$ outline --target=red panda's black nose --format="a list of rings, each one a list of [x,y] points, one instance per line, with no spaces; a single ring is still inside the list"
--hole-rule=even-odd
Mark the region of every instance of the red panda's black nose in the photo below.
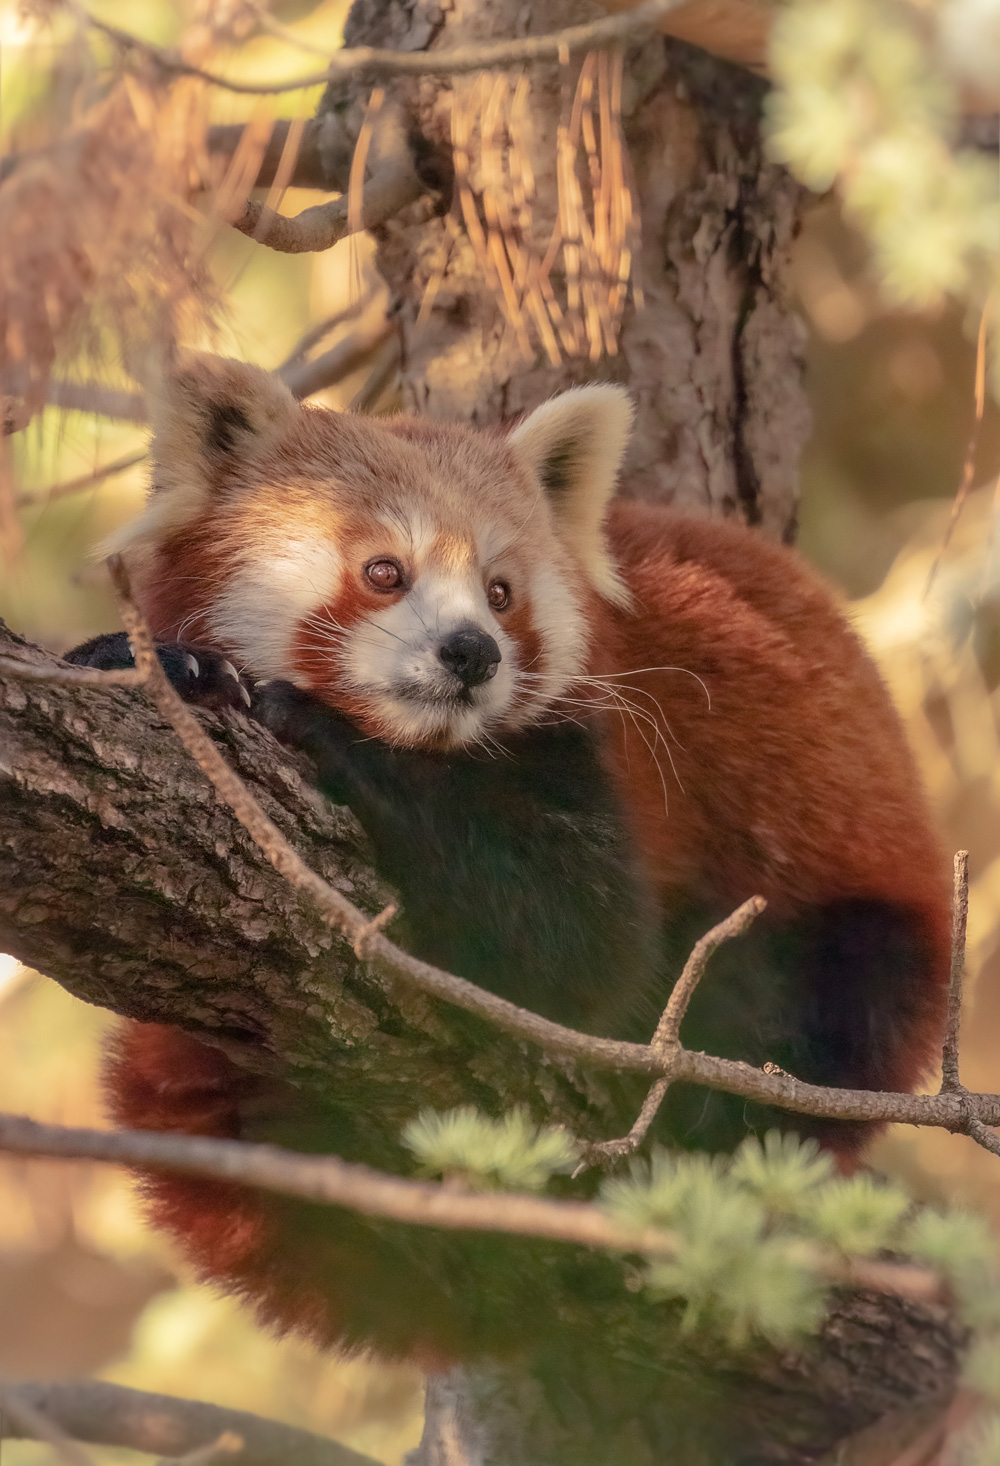
[[[439,648],[440,659],[447,669],[458,677],[467,689],[481,684],[493,677],[501,659],[501,652],[495,640],[483,631],[473,627],[467,627],[454,632]]]

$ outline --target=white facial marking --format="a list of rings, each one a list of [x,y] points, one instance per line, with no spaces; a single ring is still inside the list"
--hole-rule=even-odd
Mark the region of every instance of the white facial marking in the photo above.
[[[584,670],[588,648],[586,622],[577,598],[568,587],[564,573],[546,563],[534,570],[531,585],[534,624],[543,648],[538,667],[525,669],[529,674],[535,672],[541,680],[527,684],[527,699],[537,699],[536,706],[539,710],[550,705],[565,692],[570,682]]]
[[[356,692],[371,697],[395,738],[408,743],[443,737],[455,745],[473,742],[485,732],[503,725],[515,690],[517,670],[517,646],[490,611],[481,582],[473,572],[463,575],[429,571],[417,576],[411,592],[381,611],[372,612],[352,631],[340,660]],[[441,645],[462,628],[475,628],[494,638],[502,658],[491,679],[466,690],[440,657]]]
[[[262,676],[285,677],[293,676],[293,636],[299,623],[336,594],[342,563],[335,547],[327,539],[288,539],[276,543],[268,552],[252,548],[212,607],[208,620],[212,634],[238,652],[246,668]]]

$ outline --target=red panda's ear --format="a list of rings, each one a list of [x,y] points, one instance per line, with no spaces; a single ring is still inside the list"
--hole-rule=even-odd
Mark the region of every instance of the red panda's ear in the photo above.
[[[633,416],[632,402],[623,388],[611,385],[595,385],[570,390],[541,405],[510,432],[510,442],[537,475],[545,490],[558,525],[567,542],[583,562],[595,586],[605,596],[622,604],[629,598],[610,557],[602,527],[607,507],[616,490],[618,474],[629,438]]]
[[[204,354],[186,353],[175,359],[151,395],[154,436],[152,450],[157,488],[209,486],[220,468],[244,456],[257,455],[284,429],[300,408],[288,390],[273,374],[250,364]]]
[[[158,364],[145,373],[154,433],[151,452],[154,467],[152,491],[142,514],[103,543],[98,554],[121,553],[138,568],[163,538],[203,514],[225,469],[261,454],[301,409],[286,387],[272,374],[249,364],[201,353],[181,353],[167,365]]]

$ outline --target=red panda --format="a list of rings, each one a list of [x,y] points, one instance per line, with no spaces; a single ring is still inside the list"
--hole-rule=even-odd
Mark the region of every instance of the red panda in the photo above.
[[[754,892],[769,904],[752,935],[721,954],[697,993],[683,1032],[689,1046],[779,1066],[817,1083],[910,1090],[934,1061],[945,1005],[950,919],[946,871],[905,738],[875,669],[829,592],[796,554],[743,528],[613,497],[632,418],[627,394],[612,385],[569,390],[511,428],[482,430],[403,417],[377,420],[299,405],[271,375],[241,363],[191,356],[172,373],[156,410],[153,489],[146,510],[118,544],[175,685],[194,700],[243,708],[315,758],[321,790],[351,805],[374,842],[379,869],[402,894],[405,938],[420,955],[556,1019],[618,1036],[647,1037],[691,941]],[[308,1329],[318,1338],[435,1358],[510,1346],[535,1304],[498,1281],[473,1320],[425,1261],[461,1244],[466,1267],[503,1243],[425,1239],[421,1247],[370,1221],[195,1180],[153,1177],[147,1184],[154,1218],[181,1238],[204,1275],[247,1295],[269,1322]],[[220,1052],[174,1029],[127,1025],[107,1066],[112,1112],[126,1126],[273,1139],[367,1159],[336,1096],[324,1129],[312,1101],[241,1074]],[[859,1125],[806,1122],[677,1085],[657,1133],[675,1143],[723,1149],[763,1124],[798,1124],[850,1161],[871,1132]],[[130,661],[122,636],[88,642],[71,659],[105,667]]]

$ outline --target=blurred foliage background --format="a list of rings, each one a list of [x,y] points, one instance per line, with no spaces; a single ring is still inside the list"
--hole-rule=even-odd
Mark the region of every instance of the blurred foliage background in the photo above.
[[[803,464],[800,546],[843,589],[903,712],[950,847],[970,849],[972,880],[963,1080],[972,1088],[996,1089],[1000,1015],[1000,547],[995,542],[1000,415],[987,397],[970,495],[928,590],[932,567],[942,551],[974,421],[975,321],[944,305],[921,315],[886,309],[866,267],[866,250],[829,197],[814,204],[797,246],[793,280],[808,330],[808,374],[816,426]],[[97,1166],[2,1160],[0,1164],[0,1374],[20,1377],[92,1374],[134,1386],[210,1399],[315,1428],[394,1464],[419,1438],[422,1393],[416,1372],[362,1360],[322,1360],[299,1342],[263,1336],[243,1310],[195,1284],[163,1243],[145,1228],[128,1178]],[[0,591],[0,615],[26,635],[59,651],[117,623],[113,601],[89,549],[138,507],[144,488],[144,465],[54,500],[45,491],[145,446],[140,428],[50,407],[11,441],[9,466],[23,499],[20,543],[11,547]],[[101,1043],[112,1019],[0,956],[0,1107],[59,1123],[103,1124],[98,1083]],[[210,264],[231,305],[213,347],[273,368],[289,353],[304,330],[371,288],[365,244],[349,240],[324,255],[271,254],[231,231],[217,239]],[[920,1196],[965,1197],[1000,1222],[1000,1164],[969,1141],[940,1132],[898,1131],[883,1140],[875,1162],[903,1176]],[[30,148],[59,100],[52,48],[64,41],[0,6],[3,150]],[[306,38],[334,45],[346,6],[339,0],[313,6],[282,5],[274,12]],[[298,52],[270,35],[242,47],[237,63],[257,75],[284,75],[302,63]],[[167,0],[146,0],[143,33],[165,43],[175,38],[179,18]],[[213,121],[245,120],[256,105],[222,92],[212,97]],[[3,1466],[25,1466],[47,1458],[47,1448],[6,1442]],[[134,10],[123,1],[95,7],[105,19],[134,25]],[[361,378],[324,394],[332,406],[349,404]],[[311,116],[316,95],[302,92],[283,102]],[[292,214],[317,200],[296,190],[282,204]],[[94,1451],[95,1461],[123,1460],[123,1453]]]

